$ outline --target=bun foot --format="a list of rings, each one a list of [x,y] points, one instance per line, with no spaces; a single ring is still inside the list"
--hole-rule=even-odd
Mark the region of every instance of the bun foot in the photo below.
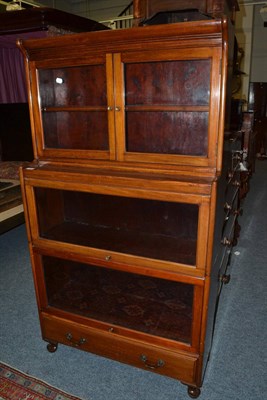
[[[51,353],[53,353],[57,350],[58,344],[52,343],[48,343],[47,346],[47,350]]]
[[[201,392],[199,388],[190,386],[188,386],[188,395],[192,398],[198,398]]]

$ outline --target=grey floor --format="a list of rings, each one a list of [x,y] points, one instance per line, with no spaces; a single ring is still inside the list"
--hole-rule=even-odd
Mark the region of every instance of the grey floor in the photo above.
[[[186,387],[174,380],[99,357],[68,347],[60,346],[55,354],[47,352],[46,345],[41,338],[24,225],[0,236],[0,360],[10,365],[45,381],[61,389],[87,400],[179,400],[188,399]],[[265,400],[267,396],[267,298],[266,294],[267,274],[267,161],[257,162],[256,171],[251,182],[251,188],[244,205],[244,214],[240,221],[242,228],[240,240],[233,256],[231,271],[231,282],[223,288],[211,358],[207,369],[200,400]]]

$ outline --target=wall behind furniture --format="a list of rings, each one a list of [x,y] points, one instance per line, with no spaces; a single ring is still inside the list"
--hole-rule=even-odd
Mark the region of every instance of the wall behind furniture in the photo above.
[[[84,17],[88,18],[93,20],[100,21],[111,19],[118,16],[131,2],[131,0],[73,0],[69,1],[65,0],[42,0],[41,3],[48,7],[56,8]]]
[[[264,25],[260,12],[262,5],[255,5],[253,23],[253,33],[252,52],[251,67],[250,82],[267,82],[267,27],[264,27]]]
[[[240,98],[244,100],[248,100],[248,95],[250,78],[251,58],[252,48],[253,26],[253,21],[254,7],[242,4],[240,4],[240,11],[236,15],[235,31],[238,44],[244,51],[244,56],[241,63],[240,68],[245,74],[242,77],[242,85],[240,91],[235,94],[234,98]]]
[[[240,10],[237,14],[236,24],[235,27],[237,40],[240,47],[243,48],[245,54],[241,66],[241,70],[246,74],[242,76],[242,87],[239,93],[234,96],[237,98],[241,98],[248,101],[249,86],[249,82],[267,82],[267,27],[264,28],[264,24],[260,14],[260,10],[264,3],[258,4],[249,0],[246,0],[240,3]]]
[[[267,27],[263,28],[263,21],[260,15],[259,11],[263,4],[253,5],[259,1],[247,0],[239,0],[240,11],[236,15],[236,22],[235,27],[238,44],[244,51],[244,57],[241,66],[241,70],[246,74],[242,76],[242,87],[234,97],[248,100],[249,81],[260,82],[267,82]],[[42,4],[69,12],[98,21],[108,20],[117,16],[130,4],[131,0],[42,0]]]

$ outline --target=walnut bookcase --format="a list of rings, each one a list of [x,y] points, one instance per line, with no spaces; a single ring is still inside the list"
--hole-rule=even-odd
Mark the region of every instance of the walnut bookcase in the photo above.
[[[33,272],[43,338],[47,341],[49,351],[55,351],[59,342],[175,378],[186,384],[191,398],[199,395],[206,363],[210,351],[216,303],[222,282],[227,280],[226,272],[236,232],[238,209],[238,171],[232,171],[231,149],[226,148],[223,156],[227,58],[227,22],[221,19],[113,31],[92,32],[50,39],[32,40],[18,43],[24,55],[27,74],[35,162],[20,171]]]

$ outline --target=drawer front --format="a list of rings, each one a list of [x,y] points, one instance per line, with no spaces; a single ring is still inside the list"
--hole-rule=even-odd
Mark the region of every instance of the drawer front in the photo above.
[[[114,333],[112,329],[108,332],[104,332],[98,329],[92,328],[46,314],[41,313],[41,322],[43,339],[54,344],[60,343],[74,347],[128,364],[174,378],[188,384],[199,384],[196,380],[197,373],[196,373],[199,360],[197,355],[184,352],[178,352],[171,349],[159,347],[152,344],[149,345],[138,340],[120,337],[118,334]]]

